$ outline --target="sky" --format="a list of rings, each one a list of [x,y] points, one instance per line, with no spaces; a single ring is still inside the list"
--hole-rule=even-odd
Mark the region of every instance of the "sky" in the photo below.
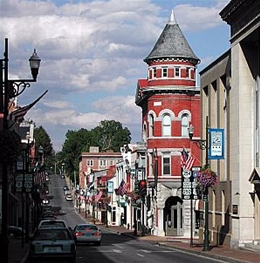
[[[40,70],[36,83],[32,83],[18,98],[19,106],[29,105],[45,91],[49,92],[26,114],[25,119],[29,119],[35,122],[36,127],[42,126],[50,137],[55,151],[61,151],[68,131],[76,131],[82,128],[89,130],[99,125],[102,120],[114,120],[119,122],[130,130],[133,144],[142,141],[141,130],[141,108],[135,104],[135,95],[138,79],[145,79],[147,75],[147,65],[143,60],[151,51],[168,21],[173,10],[177,22],[195,54],[202,61],[198,66],[198,86],[199,84],[199,72],[229,49],[230,29],[229,25],[221,19],[219,13],[231,1],[223,0],[97,0],[0,0],[0,54],[2,60],[5,47],[5,38],[8,38],[9,62],[9,79],[27,79],[31,77],[28,60],[35,49],[41,60]]]

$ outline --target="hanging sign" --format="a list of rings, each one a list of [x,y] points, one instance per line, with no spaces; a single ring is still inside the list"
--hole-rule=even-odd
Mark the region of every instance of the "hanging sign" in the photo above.
[[[192,191],[192,172],[190,170],[182,169],[182,199],[185,200],[189,200],[191,199]]]
[[[107,193],[113,193],[114,191],[114,185],[112,181],[107,181]]]
[[[197,189],[196,177],[197,177],[199,170],[200,172],[201,167],[192,167],[192,170],[190,170],[182,169],[182,199],[185,200],[197,200],[201,198],[198,194]]]
[[[209,154],[208,159],[224,159],[224,129],[209,128],[208,133],[209,131]]]

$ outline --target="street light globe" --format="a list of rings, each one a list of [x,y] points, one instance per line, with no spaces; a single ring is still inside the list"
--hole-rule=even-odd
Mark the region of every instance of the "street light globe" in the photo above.
[[[36,52],[36,49],[34,49],[34,51],[32,55],[29,60],[29,64],[31,69],[31,73],[34,80],[38,79],[37,78],[38,73],[40,65],[41,60],[38,56]]]

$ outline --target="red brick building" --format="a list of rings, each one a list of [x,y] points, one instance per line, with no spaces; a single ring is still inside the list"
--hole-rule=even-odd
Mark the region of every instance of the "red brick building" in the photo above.
[[[80,159],[79,176],[79,187],[82,189],[86,189],[86,187],[88,183],[92,183],[94,179],[93,177],[95,173],[99,173],[101,177],[103,174],[104,176],[107,174],[107,170],[112,166],[115,166],[118,161],[122,159],[121,153],[119,152],[108,151],[106,152],[99,152],[99,148],[97,147],[90,147],[90,148],[89,152],[85,152],[81,153]]]
[[[154,186],[148,193],[148,197],[151,201],[151,206],[147,205],[148,215],[147,223],[153,234],[158,235],[188,235],[190,226],[189,205],[182,200],[181,189],[181,151],[184,149],[196,159],[194,165],[200,165],[200,150],[190,141],[189,136],[188,129],[190,122],[195,128],[194,138],[199,137],[200,133],[200,88],[196,86],[196,66],[200,61],[193,52],[183,34],[172,13],[170,18],[151,52],[144,60],[148,66],[148,71],[147,78],[138,80],[136,95],[136,104],[142,108],[142,129],[143,139],[147,147],[147,157],[146,174],[149,185]],[[158,169],[155,171],[157,165]]]

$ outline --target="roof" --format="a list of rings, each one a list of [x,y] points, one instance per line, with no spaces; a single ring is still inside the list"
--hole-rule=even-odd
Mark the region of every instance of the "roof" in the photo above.
[[[169,58],[179,58],[191,60],[195,64],[200,62],[199,58],[194,54],[175,19],[173,11],[172,12],[170,18],[151,52],[144,60],[147,63],[152,60],[158,59]]]

